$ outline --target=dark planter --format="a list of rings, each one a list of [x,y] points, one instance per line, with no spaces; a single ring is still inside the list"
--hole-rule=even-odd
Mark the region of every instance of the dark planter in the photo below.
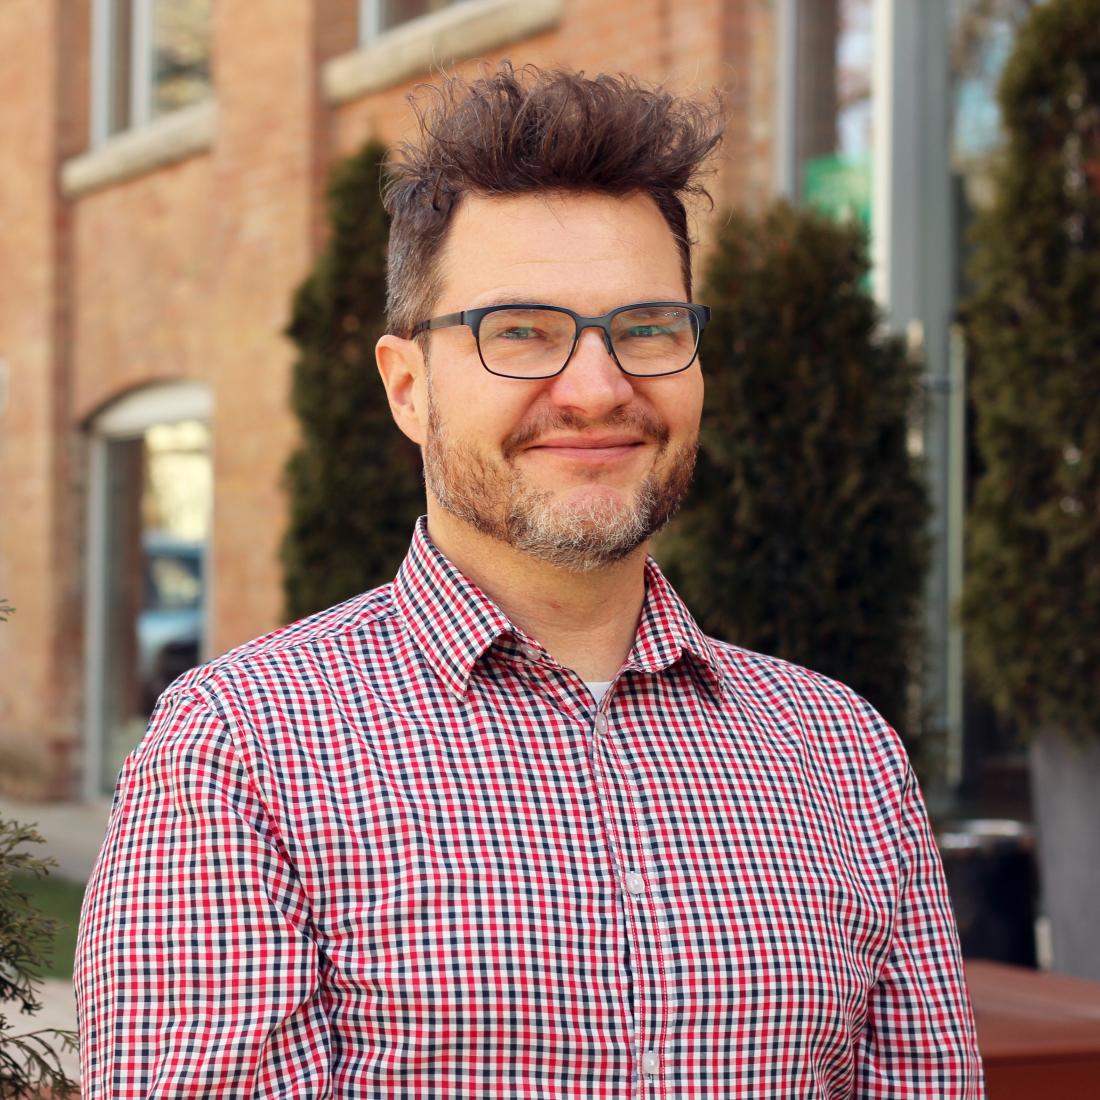
[[[1032,831],[1021,822],[1009,820],[968,820],[952,823],[939,830],[937,838],[958,929],[962,954],[969,959],[982,959],[1028,967],[1036,967],[1035,926],[1036,902],[1036,869]]]
[[[1049,919],[1053,970],[1066,974],[1100,981],[1100,785],[1100,740],[1074,741],[1057,730],[1041,732],[1030,745],[1033,800],[1037,832],[1041,893],[1041,911]]]

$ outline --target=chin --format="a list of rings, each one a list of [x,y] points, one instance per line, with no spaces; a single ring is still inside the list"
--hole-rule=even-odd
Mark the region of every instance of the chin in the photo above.
[[[638,485],[616,486],[599,483],[587,483],[566,488],[556,485],[547,486],[545,491],[549,506],[566,509],[573,509],[583,512],[590,509],[632,508],[639,497]]]
[[[621,492],[602,489],[596,492],[571,493],[553,498],[547,495],[534,500],[516,501],[509,517],[508,526],[515,535],[541,545],[585,546],[603,543],[635,543],[645,526],[644,510],[638,507],[636,495],[628,496]]]

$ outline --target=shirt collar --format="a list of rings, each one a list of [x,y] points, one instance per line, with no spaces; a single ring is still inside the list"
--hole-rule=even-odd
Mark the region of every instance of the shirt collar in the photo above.
[[[705,635],[653,558],[649,557],[646,562],[646,596],[633,649],[628,657],[625,667],[653,673],[666,669],[683,657],[689,657],[714,688],[724,691],[726,677],[709,638]]]
[[[428,535],[426,516],[417,522],[409,550],[394,582],[395,603],[417,644],[446,685],[458,696],[465,695],[474,665],[497,639],[510,635],[526,645],[532,642],[491,600],[439,551]],[[635,643],[623,667],[655,674],[689,654],[713,686],[721,688],[725,679],[711,645],[652,558],[646,562],[646,595]]]
[[[428,534],[426,516],[417,521],[409,551],[395,578],[395,602],[419,647],[448,687],[457,695],[464,696],[473,665],[498,637],[514,630],[510,620],[493,602],[435,547]]]

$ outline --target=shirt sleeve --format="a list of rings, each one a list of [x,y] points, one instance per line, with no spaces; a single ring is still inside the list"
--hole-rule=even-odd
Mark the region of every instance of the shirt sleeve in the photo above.
[[[912,1100],[935,1097],[945,1100],[980,1100],[985,1095],[981,1062],[954,921],[942,868],[914,773],[909,768],[902,798],[900,826],[901,875],[897,919],[889,955],[870,996],[868,1019],[857,1048],[856,1095],[861,1100]]]
[[[189,1097],[220,1098],[292,1096],[306,1100],[330,1095],[329,1028],[319,989],[317,950],[311,937],[308,900],[244,764],[229,723],[199,687],[162,697],[143,742],[127,761],[120,776],[108,832],[86,892],[78,938],[75,975],[83,1098]]]

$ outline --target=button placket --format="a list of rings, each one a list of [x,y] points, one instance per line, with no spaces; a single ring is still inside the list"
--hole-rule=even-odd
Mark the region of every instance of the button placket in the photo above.
[[[639,961],[647,955],[644,940],[649,937],[649,949],[655,957],[656,973],[637,976],[657,988],[648,995],[656,1000],[647,1007],[644,1000],[635,1000],[630,1037],[639,1053],[639,1067],[642,1076],[651,1080],[661,1075],[660,1049],[641,1047],[643,1042],[659,1041],[663,1034],[665,1009],[664,954],[667,948],[667,924],[662,928],[658,898],[653,896],[643,872],[655,855],[655,849],[647,832],[638,822],[638,806],[642,790],[623,756],[624,746],[612,733],[608,715],[599,708],[592,721],[592,732],[602,744],[602,750],[596,753],[612,766],[608,772],[616,774],[624,797],[625,818],[617,822],[615,833],[619,836],[622,856],[632,847],[642,865],[640,870],[628,870],[620,864],[620,885],[628,911],[627,922],[641,939],[637,945],[631,944],[632,956],[637,946]]]
[[[665,974],[666,954],[670,947],[668,919],[657,887],[651,889],[643,872],[652,873],[657,847],[654,838],[638,819],[642,788],[624,757],[625,746],[618,738],[608,737],[604,743],[607,758],[614,763],[625,795],[628,820],[624,822],[624,834],[634,837],[634,848],[641,866],[638,870],[624,871],[621,881],[622,888],[633,914],[632,923],[641,936],[648,927],[656,972],[648,976],[648,982],[657,988],[649,995],[656,997],[647,1010],[640,1004],[632,1039],[657,1045],[638,1046],[640,1075],[658,1088],[656,1079],[663,1075],[660,1045],[664,1035],[666,1004]],[[601,711],[593,725],[598,733],[608,733],[607,718]]]

